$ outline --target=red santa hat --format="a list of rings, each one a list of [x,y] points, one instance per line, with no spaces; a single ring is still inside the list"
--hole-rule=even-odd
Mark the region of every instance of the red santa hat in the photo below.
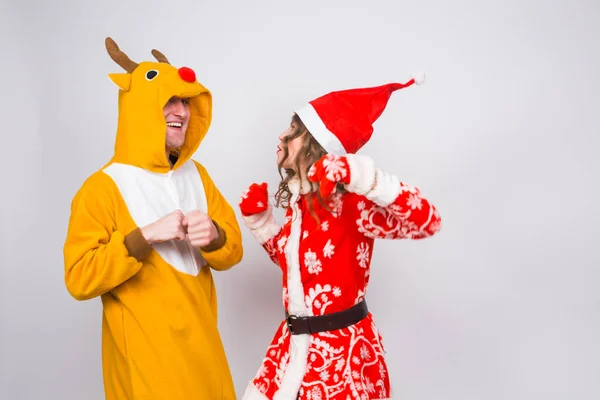
[[[410,80],[405,83],[392,83],[375,87],[345,90],[332,92],[311,101],[303,107],[295,111],[310,132],[323,148],[329,153],[339,155],[354,154],[368,142],[373,132],[373,124],[383,112],[392,93],[397,90],[405,88],[414,84],[420,84],[424,82],[424,76],[423,72],[416,72]]]

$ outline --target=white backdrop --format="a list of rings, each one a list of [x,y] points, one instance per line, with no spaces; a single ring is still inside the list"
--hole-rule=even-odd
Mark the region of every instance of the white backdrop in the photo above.
[[[0,13],[3,181],[0,199],[1,230],[0,311],[0,399],[103,399],[101,364],[101,301],[76,302],[64,287],[62,250],[72,197],[85,178],[102,166],[112,155],[117,115],[117,91],[106,74],[122,71],[105,53],[104,38],[110,35],[135,62],[151,58],[150,50],[157,47],[175,64],[190,66],[214,95],[214,123],[195,157],[203,163],[236,211],[239,194],[253,181],[267,180],[272,188],[276,185],[275,146],[295,107],[332,90],[407,80],[415,68],[427,72],[426,84],[396,92],[375,127],[375,136],[362,152],[373,156],[380,167],[417,186],[440,209],[444,226],[437,237],[419,242],[377,242],[368,301],[385,339],[395,398],[413,400],[555,400],[591,400],[600,398],[600,313],[599,272],[598,162],[600,97],[599,4],[590,0],[528,0],[324,1],[43,1],[1,0]],[[279,272],[243,226],[245,256],[241,264],[226,273],[216,273],[220,308],[220,327],[239,396],[254,374],[282,315]]]

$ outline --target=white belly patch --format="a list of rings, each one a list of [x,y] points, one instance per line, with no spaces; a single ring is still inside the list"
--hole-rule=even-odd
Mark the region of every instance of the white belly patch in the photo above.
[[[119,163],[114,163],[105,168],[103,172],[110,176],[117,186],[134,221],[140,228],[153,222],[178,209],[186,214],[194,210],[200,210],[207,214],[207,202],[202,181],[194,162],[190,160],[176,170],[163,174],[154,173],[141,168]],[[198,249],[193,248],[187,240],[174,240],[166,242],[154,244],[153,248],[157,251],[164,261],[179,271],[191,275],[197,275],[206,264]]]

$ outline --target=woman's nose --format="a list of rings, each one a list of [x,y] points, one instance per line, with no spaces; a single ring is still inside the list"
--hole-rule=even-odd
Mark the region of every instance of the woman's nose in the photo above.
[[[282,132],[279,136],[279,140],[282,141],[283,141],[286,136],[288,136],[289,132],[289,128],[288,130]]]

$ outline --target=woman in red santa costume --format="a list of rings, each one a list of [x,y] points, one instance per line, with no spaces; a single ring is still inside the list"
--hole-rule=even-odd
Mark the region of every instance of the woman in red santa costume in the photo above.
[[[432,236],[440,229],[440,214],[417,188],[376,167],[372,159],[355,153],[370,139],[373,132],[372,124],[380,117],[393,91],[423,82],[423,74],[418,74],[406,83],[393,83],[371,88],[355,89],[333,92],[312,101],[294,113],[290,126],[280,137],[277,166],[286,173],[275,194],[276,205],[286,209],[285,223],[281,226],[275,221],[266,183],[253,183],[242,196],[239,204],[245,224],[283,273],[283,304],[286,317],[279,326],[256,375],[245,391],[244,400],[259,400],[392,399],[381,336],[364,299],[370,275],[370,263],[375,239],[420,239]]]

